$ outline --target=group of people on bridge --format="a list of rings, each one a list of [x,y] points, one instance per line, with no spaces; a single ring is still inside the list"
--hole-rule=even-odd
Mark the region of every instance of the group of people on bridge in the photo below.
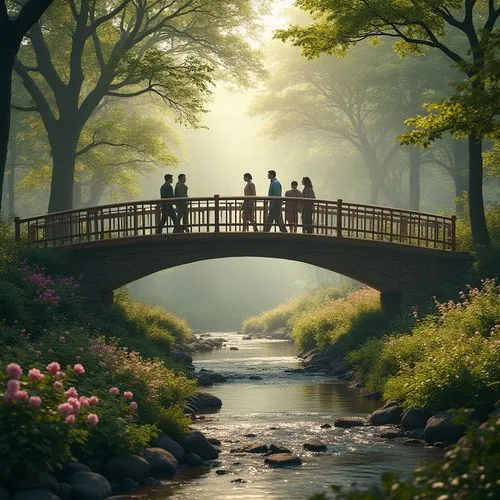
[[[282,198],[282,187],[277,178],[274,170],[268,170],[269,187],[268,196],[272,197],[269,201],[269,206],[264,225],[264,231],[269,232],[275,223],[283,233],[296,233],[299,225],[299,214],[301,214],[302,229],[303,233],[313,233],[313,214],[315,194],[312,183],[309,177],[302,177],[303,190],[299,190],[297,181],[291,181],[291,189],[285,192],[285,211],[285,219],[283,219],[283,200],[277,198]],[[168,218],[172,220],[174,233],[189,232],[189,212],[188,201],[181,200],[188,197],[188,188],[186,184],[186,174],[178,174],[178,181],[173,188],[173,174],[164,175],[165,183],[161,186],[160,195],[162,199],[176,198],[175,205],[171,202],[162,203],[162,215],[156,230],[156,234],[160,234]],[[256,219],[256,201],[252,199],[256,194],[256,189],[250,173],[245,173],[243,178],[246,183],[244,190],[245,198],[240,208],[242,220],[243,231],[247,233],[251,224],[254,231],[258,231]]]

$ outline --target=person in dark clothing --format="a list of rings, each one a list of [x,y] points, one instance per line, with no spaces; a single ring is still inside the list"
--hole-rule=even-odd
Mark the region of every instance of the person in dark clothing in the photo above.
[[[180,227],[181,231],[189,232],[188,225],[189,209],[187,201],[177,200],[176,205]],[[175,198],[188,198],[188,188],[186,184],[186,174],[178,174],[178,181],[176,184],[174,192]]]
[[[313,221],[314,199],[316,198],[312,183],[309,177],[304,177],[302,180],[302,184],[304,188],[302,192],[302,219],[303,233],[313,234],[313,228],[314,230]]]
[[[172,202],[164,202],[161,206],[161,210],[162,214],[160,222],[156,230],[157,235],[162,233],[162,229],[166,222],[168,217],[172,220],[174,227],[173,233],[180,232],[180,230],[177,215],[174,209]],[[163,199],[174,198],[174,192],[172,187],[173,177],[171,174],[166,174],[164,177],[165,183],[161,186],[160,193],[161,198]]]
[[[282,201],[279,199],[274,199],[269,201],[269,210],[264,228],[264,232],[269,232],[273,223],[278,224],[281,232],[286,233],[288,232],[284,223],[282,213]],[[268,170],[268,178],[270,182],[268,197],[282,197],[282,188],[280,182],[276,178],[276,172],[273,170]]]

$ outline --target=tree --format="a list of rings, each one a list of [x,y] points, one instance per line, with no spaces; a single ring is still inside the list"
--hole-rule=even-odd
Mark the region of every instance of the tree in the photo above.
[[[107,97],[128,98],[149,94],[160,99],[175,112],[179,121],[191,126],[197,126],[200,113],[204,112],[215,70],[222,68],[242,80],[260,68],[254,52],[242,36],[242,31],[246,24],[250,30],[254,13],[247,0],[172,0],[166,3],[155,0],[113,0],[106,2],[91,0],[70,0],[57,5],[43,24],[39,23],[30,31],[29,42],[16,62],[15,68],[36,107],[40,113],[48,135],[53,163],[49,212],[71,209],[73,205],[73,189],[77,152],[87,146],[102,147],[98,140],[93,145],[81,144],[80,138],[87,122]],[[60,43],[62,35],[68,32],[73,33],[67,45]]]
[[[343,52],[352,45],[369,38],[376,40],[381,37],[398,38],[397,50],[420,53],[426,48],[437,48],[462,70],[469,82],[472,89],[481,89],[485,86],[482,78],[485,62],[485,53],[490,43],[490,38],[500,15],[500,8],[495,0],[412,0],[408,2],[393,0],[297,0],[296,5],[313,13],[314,22],[306,27],[294,26],[277,32],[277,37],[283,40],[290,40],[296,45],[302,47],[305,56],[314,57],[322,53],[332,54]],[[474,245],[487,245],[491,243],[486,223],[482,187],[483,179],[482,140],[472,131],[468,136],[469,150],[469,203],[472,234]],[[450,30],[460,34],[466,51],[446,43],[446,33]]]
[[[36,23],[54,0],[26,0],[22,2],[12,2],[8,0],[0,0],[0,51],[2,55],[0,59],[0,210],[1,208],[3,187],[10,127],[10,113],[13,65],[22,41],[29,29]]]

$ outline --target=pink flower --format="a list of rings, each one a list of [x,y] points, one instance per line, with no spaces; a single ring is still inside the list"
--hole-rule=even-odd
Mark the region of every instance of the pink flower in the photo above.
[[[80,404],[84,407],[88,407],[90,406],[90,402],[88,398],[84,396],[81,396],[79,399]]]
[[[91,426],[95,426],[98,424],[99,420],[98,415],[97,415],[93,413],[89,413],[87,417],[87,424]]]
[[[70,415],[72,414],[74,410],[72,405],[69,403],[65,403],[58,405],[58,409],[61,415],[65,416]]]
[[[130,404],[130,409],[134,411],[137,411],[138,407],[138,406],[137,402],[133,401]]]
[[[42,374],[40,370],[36,368],[31,368],[28,373],[29,378],[33,381],[40,381],[44,378],[44,374]]]
[[[60,364],[54,361],[47,365],[46,368],[49,373],[53,375],[57,375],[60,370]]]
[[[75,420],[75,415],[71,414],[65,418],[65,423],[69,425],[70,425],[74,424]]]
[[[114,395],[115,395],[115,396],[120,394],[120,392],[119,388],[115,387],[113,387],[109,389],[109,394]]]
[[[130,391],[126,391],[123,393],[123,397],[126,399],[132,399],[133,397],[133,393]]]
[[[99,399],[95,396],[91,396],[88,400],[90,405],[95,405],[99,404]]]
[[[19,380],[15,379],[10,379],[12,380],[8,380],[7,384],[7,388],[8,392],[14,393],[20,390],[20,384]]]
[[[69,398],[77,398],[78,396],[78,395],[77,391],[75,387],[70,387],[66,392],[65,390],[65,395]]]
[[[14,393],[10,392],[6,392],[4,395],[4,400],[5,402],[9,402],[13,400],[14,396]]]
[[[69,399],[68,397],[67,403],[69,403],[73,408],[73,413],[78,413],[80,409],[80,402],[77,398],[71,397]]]
[[[22,390],[20,391],[16,391],[18,392],[14,393],[14,399],[20,401],[24,401],[28,399],[28,394],[26,391]]]
[[[18,379],[21,377],[22,373],[22,369],[20,365],[16,363],[11,363],[7,365],[6,370],[9,376],[9,378],[14,379]]]
[[[85,370],[82,364],[75,364],[73,368],[76,374],[77,373],[79,375],[85,373]]]
[[[58,381],[55,381],[53,384],[54,388],[58,390],[62,389],[63,387],[63,386],[62,382]]]
[[[29,399],[29,405],[33,408],[38,408],[41,406],[42,400],[39,396],[31,396]]]

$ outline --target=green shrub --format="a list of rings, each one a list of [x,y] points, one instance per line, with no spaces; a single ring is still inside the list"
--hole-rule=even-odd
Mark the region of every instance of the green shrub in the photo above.
[[[360,372],[371,390],[383,390],[386,399],[398,399],[407,407],[425,407],[435,411],[468,406],[483,410],[489,409],[498,398],[500,386],[500,326],[497,322],[500,317],[500,287],[492,280],[485,280],[481,289],[472,288],[466,293],[461,292],[459,301],[449,301],[445,303],[436,303],[437,313],[427,316],[420,320],[409,334],[392,334],[379,341],[370,341],[349,355],[349,359]]]
[[[345,353],[350,349],[364,342],[368,337],[380,335],[380,329],[387,325],[388,318],[381,310],[378,292],[365,288],[348,294],[346,297],[329,301],[321,306],[311,310],[297,318],[292,331],[294,342],[302,349],[309,349],[313,347],[325,349],[331,344],[338,344],[340,352]]]
[[[349,290],[355,289],[358,285],[353,283],[347,285],[325,286],[291,299],[275,308],[271,309],[260,314],[247,318],[242,324],[241,328],[242,332],[247,334],[258,333],[270,333],[282,328],[292,329],[294,324],[298,318],[329,301],[345,296]]]

